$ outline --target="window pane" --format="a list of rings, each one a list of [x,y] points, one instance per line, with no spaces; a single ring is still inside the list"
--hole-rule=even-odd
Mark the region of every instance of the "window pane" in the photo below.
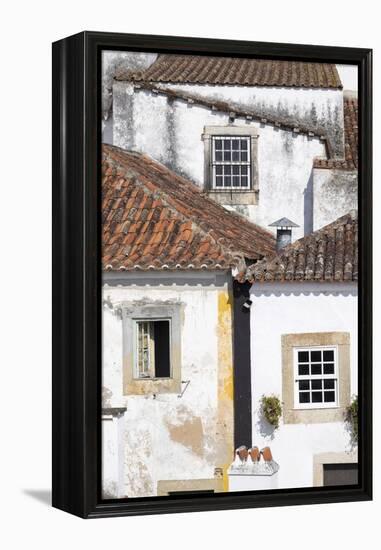
[[[229,139],[225,140],[224,141],[224,147],[225,151],[231,149],[231,140]]]
[[[240,185],[240,180],[239,176],[233,176],[233,186],[235,187],[239,187]]]
[[[223,185],[223,180],[222,176],[217,176],[216,179],[216,184],[215,182],[216,187],[222,187]]]
[[[304,376],[309,375],[309,366],[308,364],[306,365],[299,365],[298,368],[298,372],[300,376]]]
[[[239,175],[240,171],[240,167],[236,165],[232,166],[232,173],[235,175]]]
[[[235,162],[239,162],[240,158],[239,157],[239,152],[234,151],[232,154],[232,161]]]
[[[170,344],[169,346],[170,339],[169,332],[170,324],[168,320],[161,321],[156,321],[153,323],[154,327],[154,336],[155,358],[155,377],[162,378],[166,378],[170,377]]]
[[[248,142],[248,140],[246,139],[242,139],[241,142],[241,150],[247,150]]]
[[[221,165],[217,165],[215,168],[216,172],[216,175],[222,175],[222,173],[223,167]]]
[[[324,350],[323,353],[323,357],[324,361],[328,362],[329,361],[334,361],[334,351],[332,350]]]
[[[334,364],[324,364],[324,374],[334,374]]]
[[[230,163],[231,159],[231,153],[228,151],[224,151],[223,158],[225,162],[229,161]]]
[[[247,176],[243,176],[241,179],[241,186],[244,187],[248,187],[248,180]]]
[[[312,392],[312,402],[315,403],[321,403],[323,401],[323,397],[322,392]]]
[[[311,362],[317,362],[321,361],[321,351],[313,350],[315,351],[311,351]]]
[[[231,175],[231,166],[227,166],[229,165],[225,166],[224,167],[224,175]]]
[[[334,389],[335,387],[335,380],[331,379],[327,380],[324,380],[324,389]]]
[[[302,380],[300,381],[299,382],[299,390],[309,390],[310,388],[310,381],[308,380]]]
[[[224,186],[227,187],[231,187],[231,177],[229,176],[225,176],[224,179]]]
[[[215,154],[215,160],[218,161],[222,161],[222,152],[220,151],[216,151]]]
[[[247,152],[242,151],[241,154],[241,161],[243,162],[247,162],[248,158]]]
[[[248,167],[246,166],[241,166],[241,174],[243,175],[247,175],[248,173]]]
[[[234,140],[232,140],[232,148],[233,150],[237,150],[239,149],[240,141],[241,140],[236,139]]]
[[[308,362],[309,360],[309,352],[307,351],[299,351],[298,354],[298,361],[299,363],[304,362]]]
[[[327,402],[335,402],[335,392],[333,391],[325,391],[324,394],[324,401]]]
[[[311,383],[312,389],[322,389],[322,380],[312,380]]]
[[[215,140],[215,149],[217,149],[221,150],[222,148],[222,140],[218,139],[219,140]]]
[[[311,374],[314,375],[320,375],[322,371],[322,365],[320,364],[312,364],[311,367]]]
[[[310,403],[310,396],[309,392],[300,392],[299,395],[299,403]]]

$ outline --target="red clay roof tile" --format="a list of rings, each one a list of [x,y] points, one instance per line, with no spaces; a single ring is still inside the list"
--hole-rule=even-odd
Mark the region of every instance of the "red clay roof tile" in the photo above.
[[[202,193],[198,187],[147,156],[136,152],[129,152],[107,145],[103,145],[102,178],[102,204],[106,206],[103,215],[103,268],[107,270],[129,269],[184,268],[218,268],[227,269],[234,266],[244,266],[245,259],[256,260],[274,252],[275,240],[272,234],[238,215],[228,211]],[[126,201],[120,199],[125,196],[130,198]]]
[[[353,211],[317,231],[287,246],[277,254],[254,264],[236,278],[241,281],[246,280],[252,283],[271,282],[279,281],[283,282],[296,281],[337,282],[358,281],[358,220],[357,211]]]
[[[161,54],[151,66],[144,70],[136,72],[126,69],[121,69],[116,75],[116,80],[129,80],[149,82],[190,83],[204,84],[257,86],[317,88],[325,88],[342,89],[342,84],[338,73],[335,64],[273,60],[185,55]]]

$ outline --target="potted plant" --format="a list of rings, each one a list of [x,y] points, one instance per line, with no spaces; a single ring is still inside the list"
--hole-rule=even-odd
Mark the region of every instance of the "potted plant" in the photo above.
[[[354,396],[351,403],[346,410],[346,421],[350,426],[353,440],[356,444],[358,441],[358,396]]]
[[[260,402],[262,414],[269,424],[275,429],[279,429],[279,421],[282,414],[282,404],[278,396],[274,395],[267,396],[263,395]]]

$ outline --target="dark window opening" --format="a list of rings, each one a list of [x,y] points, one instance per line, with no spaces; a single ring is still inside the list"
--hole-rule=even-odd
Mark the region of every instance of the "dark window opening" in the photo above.
[[[358,463],[339,463],[337,464],[323,464],[323,482],[324,486],[352,485],[358,485]]]
[[[140,378],[168,378],[171,376],[170,369],[170,320],[146,320],[137,322],[136,361],[137,375]]]

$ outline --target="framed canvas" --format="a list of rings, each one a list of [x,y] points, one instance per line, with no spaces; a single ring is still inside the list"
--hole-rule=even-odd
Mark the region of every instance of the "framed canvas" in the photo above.
[[[371,131],[372,125],[371,50],[347,48],[90,32],[84,32],[53,43],[53,506],[85,518],[365,500],[372,499],[371,194]]]

